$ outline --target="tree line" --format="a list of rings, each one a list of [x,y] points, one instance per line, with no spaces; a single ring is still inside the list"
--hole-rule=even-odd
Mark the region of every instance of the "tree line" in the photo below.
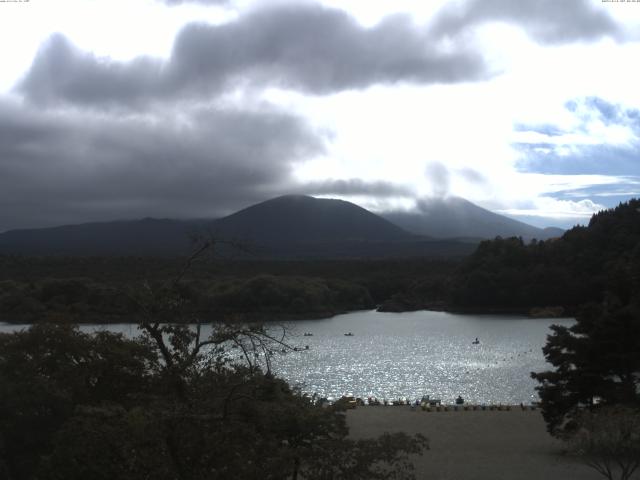
[[[190,299],[190,304],[204,319],[219,320],[230,315],[256,319],[289,319],[323,317],[350,310],[370,309],[415,289],[441,292],[444,280],[457,265],[457,261],[419,259],[330,261],[232,261],[221,259],[205,260],[193,266],[180,284],[183,294]],[[0,256],[0,321],[27,323],[50,321],[95,322],[101,323],[135,321],[140,314],[138,307],[131,296],[142,284],[161,285],[180,268],[181,260],[174,258],[142,258],[22,257]]]

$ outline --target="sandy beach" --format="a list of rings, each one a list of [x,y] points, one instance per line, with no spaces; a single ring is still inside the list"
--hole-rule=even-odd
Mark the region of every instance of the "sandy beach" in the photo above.
[[[387,432],[421,433],[430,439],[430,449],[414,460],[417,479],[444,480],[593,480],[604,478],[575,459],[563,454],[563,444],[549,436],[545,429],[545,424],[539,411],[522,411],[519,406],[509,411],[471,411],[427,412],[405,406],[363,406],[347,412],[347,420],[352,438],[368,438]]]

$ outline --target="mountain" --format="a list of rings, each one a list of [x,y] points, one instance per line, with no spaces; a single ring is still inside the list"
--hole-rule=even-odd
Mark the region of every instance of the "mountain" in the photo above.
[[[508,237],[516,236],[528,240],[535,238],[540,240],[561,236],[564,230],[556,228],[541,229],[533,226],[492,212],[459,197],[442,198],[421,201],[416,212],[393,211],[381,215],[386,219],[406,230],[415,234],[424,235],[436,238],[467,238],[484,239],[493,238],[497,236]]]
[[[50,228],[13,230],[0,234],[0,253],[7,254],[40,255],[169,255],[188,253],[190,248],[189,233],[197,231],[203,222],[146,218],[139,220],[104,222],[62,226]]]
[[[285,195],[251,206],[227,217],[212,222],[207,228],[218,238],[237,239],[255,256],[273,258],[378,258],[423,256],[436,257],[464,256],[472,252],[476,244],[462,241],[436,240],[411,233],[355,204],[342,200],[317,198],[299,195]]]
[[[163,219],[151,219],[70,225],[51,228],[9,231],[0,235],[0,254],[48,255],[105,255],[166,256],[187,254],[190,250],[189,233],[210,233],[217,239],[234,240],[247,247],[250,258],[374,258],[408,256],[459,256],[470,254],[476,245],[468,242],[433,240],[410,233],[382,218],[350,202],[301,196],[283,196],[254,205],[219,220],[186,221]],[[218,252],[222,254],[244,255],[221,244]]]
[[[371,242],[415,240],[415,235],[409,233],[396,225],[365,209],[347,201],[332,199],[322,199],[299,195],[285,195],[251,206],[231,215],[213,222],[210,226],[213,232],[227,238],[231,237],[269,244],[292,243],[356,242],[361,241]]]
[[[371,258],[409,256],[461,256],[472,252],[479,238],[492,238],[497,235],[544,239],[556,234],[490,212],[459,198],[423,203],[419,214],[397,212],[386,214],[384,218],[347,201],[288,195],[261,202],[218,220],[179,220],[146,218],[141,220],[81,224],[39,229],[9,231],[0,235],[0,253],[34,255],[103,255],[166,256],[187,254],[190,250],[190,234],[209,233],[220,239],[233,239],[248,247],[251,256],[263,258]],[[223,245],[219,253],[228,254]]]

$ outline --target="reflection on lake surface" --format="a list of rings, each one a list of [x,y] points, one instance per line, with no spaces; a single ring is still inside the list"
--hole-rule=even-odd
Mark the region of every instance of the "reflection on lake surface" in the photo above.
[[[288,355],[274,363],[276,371],[291,382],[300,384],[305,391],[316,392],[322,396],[338,397],[344,394],[392,399],[401,396],[417,399],[426,394],[451,404],[459,394],[467,401],[478,403],[518,403],[539,400],[535,391],[536,383],[530,377],[530,372],[548,368],[541,350],[545,343],[549,325],[556,323],[567,325],[574,323],[573,319],[532,319],[512,316],[460,315],[441,312],[423,311],[397,314],[366,311],[347,314],[319,321],[303,321],[288,325],[294,330],[301,345],[309,345],[310,349]],[[301,336],[306,332],[314,333],[311,337]],[[353,332],[354,336],[344,336],[345,332]],[[477,336],[480,344],[471,344]]]
[[[526,403],[538,399],[530,373],[548,368],[541,350],[552,323],[569,325],[575,322],[571,319],[531,319],[512,316],[460,315],[441,312],[423,311],[397,314],[365,311],[339,315],[328,319],[288,322],[292,344],[303,347],[309,344],[309,349],[273,357],[273,371],[307,392],[335,398],[347,394],[364,397],[372,396],[390,399],[401,397],[416,399],[425,394],[451,404],[459,394],[467,401],[475,403]],[[139,333],[135,325],[121,324],[105,326],[81,326],[85,332],[105,328],[133,336]],[[16,326],[0,325],[0,331],[14,330]],[[477,336],[480,344],[472,344]],[[348,332],[353,332],[353,336],[344,336]],[[307,332],[314,336],[303,336]]]

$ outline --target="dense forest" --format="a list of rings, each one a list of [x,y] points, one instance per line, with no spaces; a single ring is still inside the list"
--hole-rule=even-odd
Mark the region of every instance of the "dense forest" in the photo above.
[[[562,237],[545,241],[533,241],[526,245],[520,238],[499,238],[481,243],[473,254],[464,261],[452,276],[448,289],[450,295],[448,302],[452,308],[476,310],[491,309],[508,309],[516,311],[527,311],[535,307],[560,306],[567,314],[575,313],[580,305],[590,302],[601,302],[606,298],[615,297],[619,302],[628,303],[631,297],[638,294],[638,279],[640,272],[640,200],[632,200],[613,209],[600,212],[594,215],[587,226],[578,226],[566,232]]]
[[[286,319],[323,317],[346,311],[371,308],[384,303],[397,302],[397,298],[416,297],[416,292],[436,292],[428,298],[445,298],[443,289],[447,278],[459,263],[455,260],[409,259],[374,260],[274,261],[257,261],[208,258],[193,265],[181,284],[182,293],[189,301],[190,308],[198,312],[202,320],[219,320],[231,315],[248,319]],[[70,322],[102,322],[135,321],[141,312],[136,297],[142,287],[156,289],[180,269],[184,258],[116,257],[38,257],[0,256],[0,321],[17,322],[65,321]],[[408,306],[400,304],[400,309],[417,308],[415,302]]]
[[[606,295],[614,295],[623,303],[637,292],[637,279],[640,262],[640,200],[632,200],[613,209],[595,214],[588,225],[575,227],[559,238],[526,243],[520,238],[499,238],[481,242],[475,252],[463,260],[422,258],[355,260],[310,260],[288,261],[212,258],[194,265],[182,285],[183,293],[204,320],[218,320],[230,315],[253,319],[286,319],[323,317],[346,311],[378,307],[385,311],[404,311],[428,308],[475,312],[513,312],[543,315],[575,315],[580,305],[589,302],[602,302]],[[134,293],[144,284],[154,289],[178,270],[184,259],[165,257],[40,257],[0,256],[0,320],[12,322],[67,321],[80,322],[135,321],[140,312]]]

